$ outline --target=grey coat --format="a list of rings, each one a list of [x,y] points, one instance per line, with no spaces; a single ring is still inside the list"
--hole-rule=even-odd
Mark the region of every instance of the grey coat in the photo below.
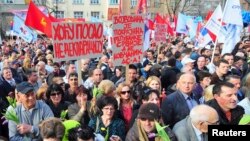
[[[186,118],[176,123],[173,128],[173,132],[174,132],[178,140],[179,141],[198,141],[198,139],[196,135],[193,127],[191,123],[191,120],[189,116],[186,117]],[[208,136],[209,135],[205,134],[205,141],[208,141]]]

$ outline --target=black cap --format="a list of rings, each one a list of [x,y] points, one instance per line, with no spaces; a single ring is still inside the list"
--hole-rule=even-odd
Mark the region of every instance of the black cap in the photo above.
[[[152,103],[146,103],[142,105],[141,106],[139,110],[138,118],[141,119],[145,118],[143,119],[155,120],[153,119],[158,120],[160,117],[160,110],[158,106],[156,104]]]
[[[31,91],[34,91],[34,88],[30,83],[26,82],[22,82],[16,86],[16,87],[17,92],[19,92],[23,94],[26,94]]]

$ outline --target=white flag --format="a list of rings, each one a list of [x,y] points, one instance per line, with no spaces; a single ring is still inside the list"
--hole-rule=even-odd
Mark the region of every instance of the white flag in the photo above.
[[[223,27],[227,32],[225,39],[224,46],[221,54],[230,53],[231,53],[238,41],[239,43],[240,39],[240,35],[243,27],[243,24],[241,12],[241,8],[239,0],[227,0],[226,3],[224,10],[223,18],[223,22],[227,23],[225,24],[227,25]]]
[[[205,27],[207,29],[211,32],[218,37],[218,40],[224,40],[224,39],[226,35],[226,30],[225,32],[224,28],[221,28],[221,25],[225,24],[221,21],[222,19],[223,14],[222,11],[220,3],[215,10],[206,24]],[[213,39],[214,41],[216,40],[214,39]]]

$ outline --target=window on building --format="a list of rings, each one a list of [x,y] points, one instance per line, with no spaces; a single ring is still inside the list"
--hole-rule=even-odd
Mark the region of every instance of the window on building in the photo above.
[[[81,11],[75,11],[74,14],[74,18],[83,18],[83,12]]]
[[[136,7],[137,5],[137,0],[131,0],[131,7]]]
[[[160,0],[155,0],[154,4],[155,8],[160,8]]]
[[[73,4],[83,4],[83,0],[73,0]]]
[[[150,7],[151,3],[150,5],[151,1],[149,0],[147,0],[147,7]]]
[[[64,11],[56,11],[56,18],[64,18]]]
[[[63,3],[65,1],[63,0],[53,0],[53,3]]]
[[[110,5],[115,5],[119,4],[119,0],[108,0],[110,1]]]
[[[14,0],[5,0],[5,3],[14,3]]]
[[[90,4],[99,4],[101,2],[98,0],[90,0]]]
[[[99,19],[100,17],[100,12],[91,12],[91,16],[96,18]]]

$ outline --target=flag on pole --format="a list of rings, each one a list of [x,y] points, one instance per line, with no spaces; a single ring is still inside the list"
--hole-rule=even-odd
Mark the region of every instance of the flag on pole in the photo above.
[[[223,25],[226,24],[221,21],[222,19],[222,12],[221,5],[219,4],[209,19],[205,26],[206,30],[207,29],[210,36],[215,43],[216,37],[220,37],[217,39],[223,41],[226,35],[226,32],[224,28],[220,28],[222,27],[221,24]]]
[[[208,43],[212,41],[212,40],[209,34],[207,29],[203,27],[200,31],[197,39],[197,42],[196,46],[201,47],[205,47]]]
[[[136,12],[137,14],[141,14],[144,13],[145,14],[147,12],[146,7],[147,7],[147,3],[146,0],[139,0],[138,5],[137,3],[137,8]]]
[[[52,33],[51,20],[41,11],[36,6],[31,0],[30,2],[26,18],[25,23],[25,25],[29,26],[44,33],[49,37],[52,37]]]
[[[14,20],[13,29],[14,34],[20,37],[25,41],[29,43],[30,43],[36,39],[37,34],[32,30],[26,26],[25,27],[24,21],[17,16],[14,16]]]
[[[188,30],[187,29],[186,24],[188,17],[185,15],[181,13],[179,13],[178,16],[176,30],[177,33],[180,33],[187,34]]]
[[[239,43],[240,39],[240,35],[243,27],[243,23],[241,11],[241,8],[239,0],[227,0],[225,5],[223,17],[222,20],[227,24],[223,27],[225,28],[227,33],[226,36],[223,49],[222,50],[222,54],[229,53],[231,53],[238,41]]]

